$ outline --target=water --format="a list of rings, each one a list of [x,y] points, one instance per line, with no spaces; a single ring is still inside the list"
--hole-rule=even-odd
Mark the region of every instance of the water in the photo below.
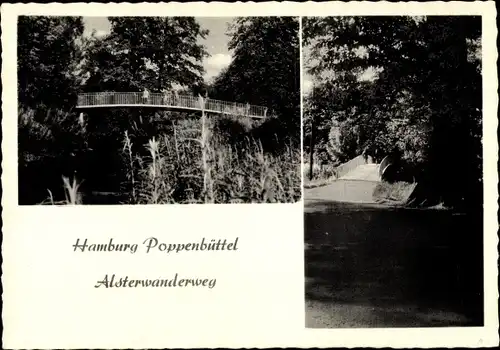
[[[373,206],[369,207],[340,203],[321,206],[310,203],[305,214],[306,300],[313,302],[320,307],[340,305],[364,306],[391,313],[399,309],[412,310],[421,314],[441,313],[445,315],[459,315],[459,321],[442,321],[438,325],[483,325],[483,240],[482,215],[468,215],[439,210],[393,209]],[[387,320],[379,320],[378,326],[426,326],[425,322],[403,317],[396,322],[394,318]]]

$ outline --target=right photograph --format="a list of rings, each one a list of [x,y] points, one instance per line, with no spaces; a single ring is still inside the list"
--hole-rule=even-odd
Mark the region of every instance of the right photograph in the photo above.
[[[305,324],[307,328],[432,327],[484,326],[483,279],[483,170],[482,127],[482,16],[337,16],[333,17],[302,17],[303,72],[302,76],[305,281]]]

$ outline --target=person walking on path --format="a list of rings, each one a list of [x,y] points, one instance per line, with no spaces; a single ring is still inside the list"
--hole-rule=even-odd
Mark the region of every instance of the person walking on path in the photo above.
[[[177,106],[178,105],[180,101],[179,100],[179,95],[177,90],[174,90],[174,100],[173,105]]]
[[[146,88],[144,88],[143,94],[143,98],[146,104],[149,103],[149,90]]]
[[[204,110],[205,105],[205,101],[201,94],[198,94],[198,98],[200,106],[200,109]]]
[[[166,105],[170,105],[170,98],[169,98],[170,96],[169,91],[166,89],[164,89],[163,92],[163,96],[164,104]]]
[[[209,89],[205,90],[204,97],[204,108],[207,109],[210,109],[206,107],[209,105],[208,104],[209,97],[208,96],[208,90]]]

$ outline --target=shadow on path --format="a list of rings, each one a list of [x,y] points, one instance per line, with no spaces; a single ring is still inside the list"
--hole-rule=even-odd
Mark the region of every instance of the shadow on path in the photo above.
[[[437,210],[393,208],[375,204],[367,205],[316,200],[308,200],[306,196],[305,227],[306,308],[306,326],[311,327],[357,327],[466,326],[483,324],[483,257],[482,253],[483,241],[482,217]]]

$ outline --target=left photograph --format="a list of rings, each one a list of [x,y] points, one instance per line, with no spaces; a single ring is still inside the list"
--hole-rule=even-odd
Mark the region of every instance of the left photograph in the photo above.
[[[17,23],[18,125],[18,185],[19,205],[243,203],[288,203],[300,200],[301,192],[299,17],[84,17],[20,16]]]

